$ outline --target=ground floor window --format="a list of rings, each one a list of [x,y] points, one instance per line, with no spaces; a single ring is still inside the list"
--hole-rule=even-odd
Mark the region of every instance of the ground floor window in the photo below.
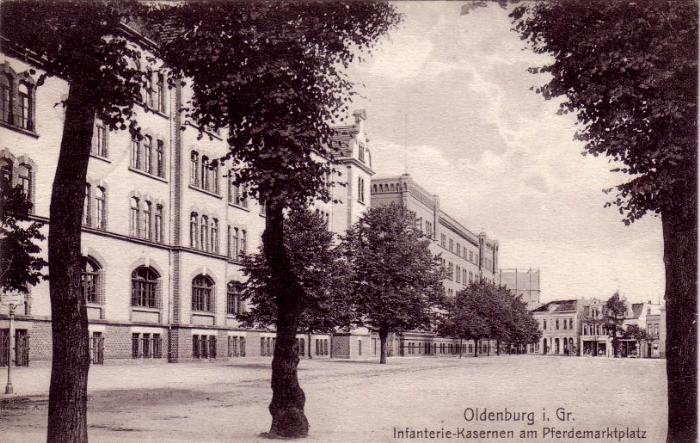
[[[274,353],[275,341],[277,340],[273,337],[261,337],[260,342],[260,356],[272,356]]]
[[[305,339],[303,338],[297,338],[296,340],[296,344],[298,352],[298,355],[303,356],[305,356]]]
[[[15,366],[29,366],[29,335],[27,329],[15,329],[15,354],[14,356]],[[11,351],[9,329],[0,329],[0,366],[7,366],[10,359],[10,353]]]
[[[192,344],[192,358],[197,359],[216,359],[216,336],[212,335],[193,335]]]
[[[160,333],[132,333],[132,358],[162,358],[162,339]]]
[[[316,339],[315,342],[315,347],[316,355],[320,355],[322,356],[329,355],[329,352],[328,339]]]
[[[228,357],[245,357],[246,353],[245,346],[245,337],[229,336],[228,339]]]

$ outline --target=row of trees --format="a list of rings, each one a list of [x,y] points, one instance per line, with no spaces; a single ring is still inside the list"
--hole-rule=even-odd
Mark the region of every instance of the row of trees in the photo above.
[[[386,363],[386,344],[389,333],[430,328],[434,308],[441,303],[443,295],[442,279],[444,274],[440,260],[432,255],[428,248],[429,241],[418,228],[413,213],[393,204],[385,207],[368,209],[343,237],[336,238],[320,215],[306,210],[292,211],[285,222],[284,245],[303,291],[298,327],[299,333],[328,332],[353,326],[368,326],[378,331],[381,345],[380,363]],[[250,301],[251,309],[238,317],[248,326],[277,326],[278,316],[272,275],[265,255],[261,253],[244,258],[244,274],[248,277],[242,289],[244,297]]]
[[[380,340],[380,363],[386,363],[388,334],[420,329],[426,330],[436,329],[441,335],[469,340],[496,339],[499,354],[502,343],[516,350],[539,339],[537,323],[527,311],[524,304],[506,289],[484,281],[472,283],[453,298],[444,296],[442,281],[446,274],[438,257],[433,256],[428,247],[430,241],[417,226],[414,214],[397,204],[367,210],[345,236],[337,239],[328,229],[322,217],[309,211],[292,211],[285,223],[285,244],[291,263],[303,290],[298,333],[329,332],[353,326],[367,326],[378,332]],[[244,273],[248,278],[242,288],[244,297],[250,301],[251,310],[238,316],[247,326],[276,326],[277,313],[269,266],[263,253],[244,258]]]
[[[496,349],[499,355],[503,344],[509,352],[521,352],[526,345],[537,342],[542,337],[537,322],[526,309],[526,304],[504,287],[482,281],[472,283],[457,293],[453,299],[447,299],[438,321],[438,331],[443,335],[457,337],[461,340],[473,340],[475,345],[475,355],[477,355],[478,341],[482,339],[495,339],[497,344]]]

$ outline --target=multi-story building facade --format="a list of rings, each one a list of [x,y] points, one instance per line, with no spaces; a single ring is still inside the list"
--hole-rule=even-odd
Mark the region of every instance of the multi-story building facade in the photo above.
[[[439,196],[430,193],[412,179],[408,173],[399,176],[373,179],[371,190],[371,203],[373,207],[396,203],[415,213],[420,229],[432,240],[429,247],[433,255],[439,255],[448,274],[443,283],[448,296],[452,296],[470,283],[481,279],[495,283],[497,277],[499,244],[484,233],[476,234],[465,227],[458,221],[440,209]],[[414,332],[404,334],[396,338],[400,350],[404,350],[404,354],[439,353],[441,348],[445,349],[443,353],[458,353],[457,344],[448,339],[436,338],[431,334]],[[463,352],[469,352],[469,344],[463,343]]]
[[[191,98],[192,90],[187,83],[168,89],[163,66],[146,59],[151,43],[126,26],[121,30],[145,50],[143,66],[152,73],[150,88],[144,90],[135,114],[144,138],[132,138],[128,131],[108,131],[100,121],[95,122],[93,145],[87,176],[81,251],[86,258],[82,290],[87,301],[92,360],[96,363],[112,359],[151,358],[164,360],[215,359],[243,356],[272,356],[275,331],[244,329],[235,318],[246,307],[238,292],[242,255],[258,251],[265,222],[263,207],[232,183],[234,171],[227,163],[218,161],[228,150],[225,131],[200,134],[196,127],[177,111]],[[49,203],[62,134],[64,109],[53,105],[66,97],[69,85],[61,78],[49,78],[39,87],[26,72],[33,68],[41,72],[41,63],[12,48],[9,43],[3,46],[0,81],[0,170],[16,184],[22,184],[34,206],[34,218],[49,223]],[[315,209],[324,214],[332,230],[342,232],[369,206],[369,184],[372,175],[371,154],[364,131],[365,112],[358,111],[354,123],[337,129],[338,164],[344,173],[336,180],[344,183],[333,190],[337,203],[319,203]],[[16,311],[16,362],[50,359],[51,341],[49,290],[46,281],[33,288],[24,306]],[[340,338],[332,349],[330,334],[298,336],[301,352],[310,349],[318,357],[354,357],[362,354],[362,340],[369,351],[369,332],[358,331],[350,338]],[[8,329],[8,308],[0,306],[0,344]]]
[[[499,285],[503,285],[510,290],[524,302],[527,303],[527,309],[530,311],[540,306],[540,270],[531,268],[525,269],[509,268],[507,269],[500,269],[498,273],[497,281]]]
[[[595,298],[583,299],[559,300],[549,302],[532,311],[533,316],[538,322],[543,335],[539,344],[529,346],[528,353],[563,355],[600,356],[613,357],[612,338],[605,325],[605,300]],[[664,357],[665,335],[665,318],[662,305],[649,303],[628,303],[627,313],[620,327],[624,330],[633,325],[646,330],[649,339],[638,341],[632,338],[619,337],[619,350],[622,357],[658,358]]]
[[[578,340],[581,326],[580,319],[581,304],[578,300],[572,299],[570,300],[559,300],[549,302],[532,311],[533,318],[538,321],[542,335],[540,343],[529,346],[529,352],[535,353],[561,355],[576,355],[579,349]]]

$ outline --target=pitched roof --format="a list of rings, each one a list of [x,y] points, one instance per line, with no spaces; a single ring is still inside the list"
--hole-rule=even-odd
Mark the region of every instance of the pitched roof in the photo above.
[[[533,313],[538,312],[575,312],[577,307],[577,299],[572,299],[570,300],[557,300],[549,302],[539,307],[532,311]]]

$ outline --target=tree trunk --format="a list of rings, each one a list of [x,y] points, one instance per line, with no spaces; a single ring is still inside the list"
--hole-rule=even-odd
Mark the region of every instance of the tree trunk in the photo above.
[[[311,349],[312,349],[311,345],[312,335],[310,331],[308,334],[308,359],[312,359],[312,354]]]
[[[500,356],[500,340],[497,340],[496,343],[497,346],[496,351],[498,356]]]
[[[296,438],[308,436],[309,423],[304,413],[305,395],[298,382],[297,371],[299,360],[295,345],[302,290],[292,270],[288,255],[285,249],[283,232],[284,220],[282,203],[271,198],[266,208],[266,226],[263,236],[263,249],[270,268],[273,285],[273,291],[278,310],[276,341],[272,363],[272,373],[271,384],[273,395],[269,408],[272,418],[269,436],[273,437]]]
[[[479,347],[478,343],[478,339],[474,339],[475,348],[474,353],[474,357],[477,357],[478,355],[478,347]]]
[[[386,364],[387,351],[386,344],[387,344],[388,332],[387,330],[380,329],[379,331],[380,345],[380,364]]]
[[[460,336],[459,349],[459,357],[461,360],[462,356],[462,339]]]
[[[696,281],[697,271],[697,232],[694,218],[684,225],[669,217],[662,215],[662,220],[664,243],[664,259],[666,274],[666,286],[665,290],[667,335],[666,340],[666,347],[668,390],[668,427],[667,442],[696,442],[697,422],[697,375],[696,371],[697,309],[696,303],[697,291]]]
[[[52,361],[49,397],[47,442],[87,442],[87,383],[89,367],[89,338],[86,306],[80,290],[81,280],[81,227],[86,178],[94,121],[95,109],[87,88],[71,84],[65,110],[65,119],[58,162],[52,189],[48,240],[49,282],[52,323]]]

